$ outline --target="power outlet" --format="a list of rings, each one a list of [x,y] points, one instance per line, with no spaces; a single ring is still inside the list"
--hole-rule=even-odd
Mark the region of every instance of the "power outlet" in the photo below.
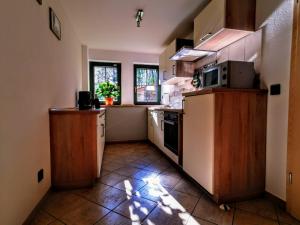
[[[270,95],[280,95],[281,93],[281,85],[279,84],[274,84],[270,86]]]
[[[43,180],[44,176],[44,170],[42,169],[38,171],[37,175],[38,183],[39,183]]]

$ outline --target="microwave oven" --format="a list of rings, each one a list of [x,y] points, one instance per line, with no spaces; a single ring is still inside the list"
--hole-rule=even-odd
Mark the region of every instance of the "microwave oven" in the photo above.
[[[222,63],[213,65],[206,67],[201,68],[201,73],[199,74],[199,78],[200,88],[208,88],[219,87],[232,88],[249,89],[254,87],[255,77],[254,62],[232,61],[227,61]]]

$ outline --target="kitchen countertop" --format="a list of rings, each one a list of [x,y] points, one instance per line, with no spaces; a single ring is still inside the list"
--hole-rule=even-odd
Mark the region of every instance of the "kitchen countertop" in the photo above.
[[[85,113],[100,114],[106,111],[105,110],[104,108],[96,109],[92,109],[80,110],[77,108],[50,108],[49,111],[49,113],[54,114],[63,114],[80,113]]]
[[[235,92],[256,93],[260,93],[264,94],[269,92],[268,91],[267,89],[240,89],[222,88],[206,88],[208,89],[199,90],[191,92],[187,92],[182,94],[184,97],[188,97],[193,96],[202,95],[216,93],[222,93]]]
[[[183,109],[172,108],[166,107],[149,107],[148,110],[153,111],[161,111],[172,112],[183,113]]]

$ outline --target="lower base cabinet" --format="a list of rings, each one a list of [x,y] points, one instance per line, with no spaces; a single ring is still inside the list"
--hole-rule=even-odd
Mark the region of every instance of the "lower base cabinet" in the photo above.
[[[264,193],[265,189],[266,155],[266,126],[267,104],[267,92],[262,90],[221,90],[218,91],[204,92],[204,94],[193,95],[185,97],[183,121],[183,170],[188,174],[212,195],[216,202],[221,203],[250,198]]]
[[[164,145],[164,111],[157,110],[148,110],[148,139],[154,144],[167,156],[176,163],[178,164],[178,156],[176,155],[167,148]]]
[[[97,176],[99,179],[101,170],[103,156],[105,145],[105,112],[98,114],[97,117]]]
[[[66,189],[87,187],[93,185],[100,171],[105,139],[105,110],[88,110],[66,109],[49,109],[50,119],[50,134],[51,156],[51,183],[53,188],[58,189]]]

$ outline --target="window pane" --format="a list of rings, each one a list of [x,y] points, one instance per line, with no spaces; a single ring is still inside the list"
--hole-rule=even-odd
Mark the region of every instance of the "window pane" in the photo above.
[[[143,69],[143,66],[141,66],[136,68],[136,72],[135,76],[136,82],[136,102],[139,103],[158,103],[160,98],[159,95],[158,73],[158,69],[156,68],[148,68],[146,65]]]
[[[94,90],[96,90],[97,89],[99,84],[108,81],[114,83],[118,85],[118,71],[116,67],[106,66],[95,66],[94,69]],[[106,100],[102,97],[99,98],[100,102]],[[114,99],[114,101],[118,101],[118,97],[117,99]]]

